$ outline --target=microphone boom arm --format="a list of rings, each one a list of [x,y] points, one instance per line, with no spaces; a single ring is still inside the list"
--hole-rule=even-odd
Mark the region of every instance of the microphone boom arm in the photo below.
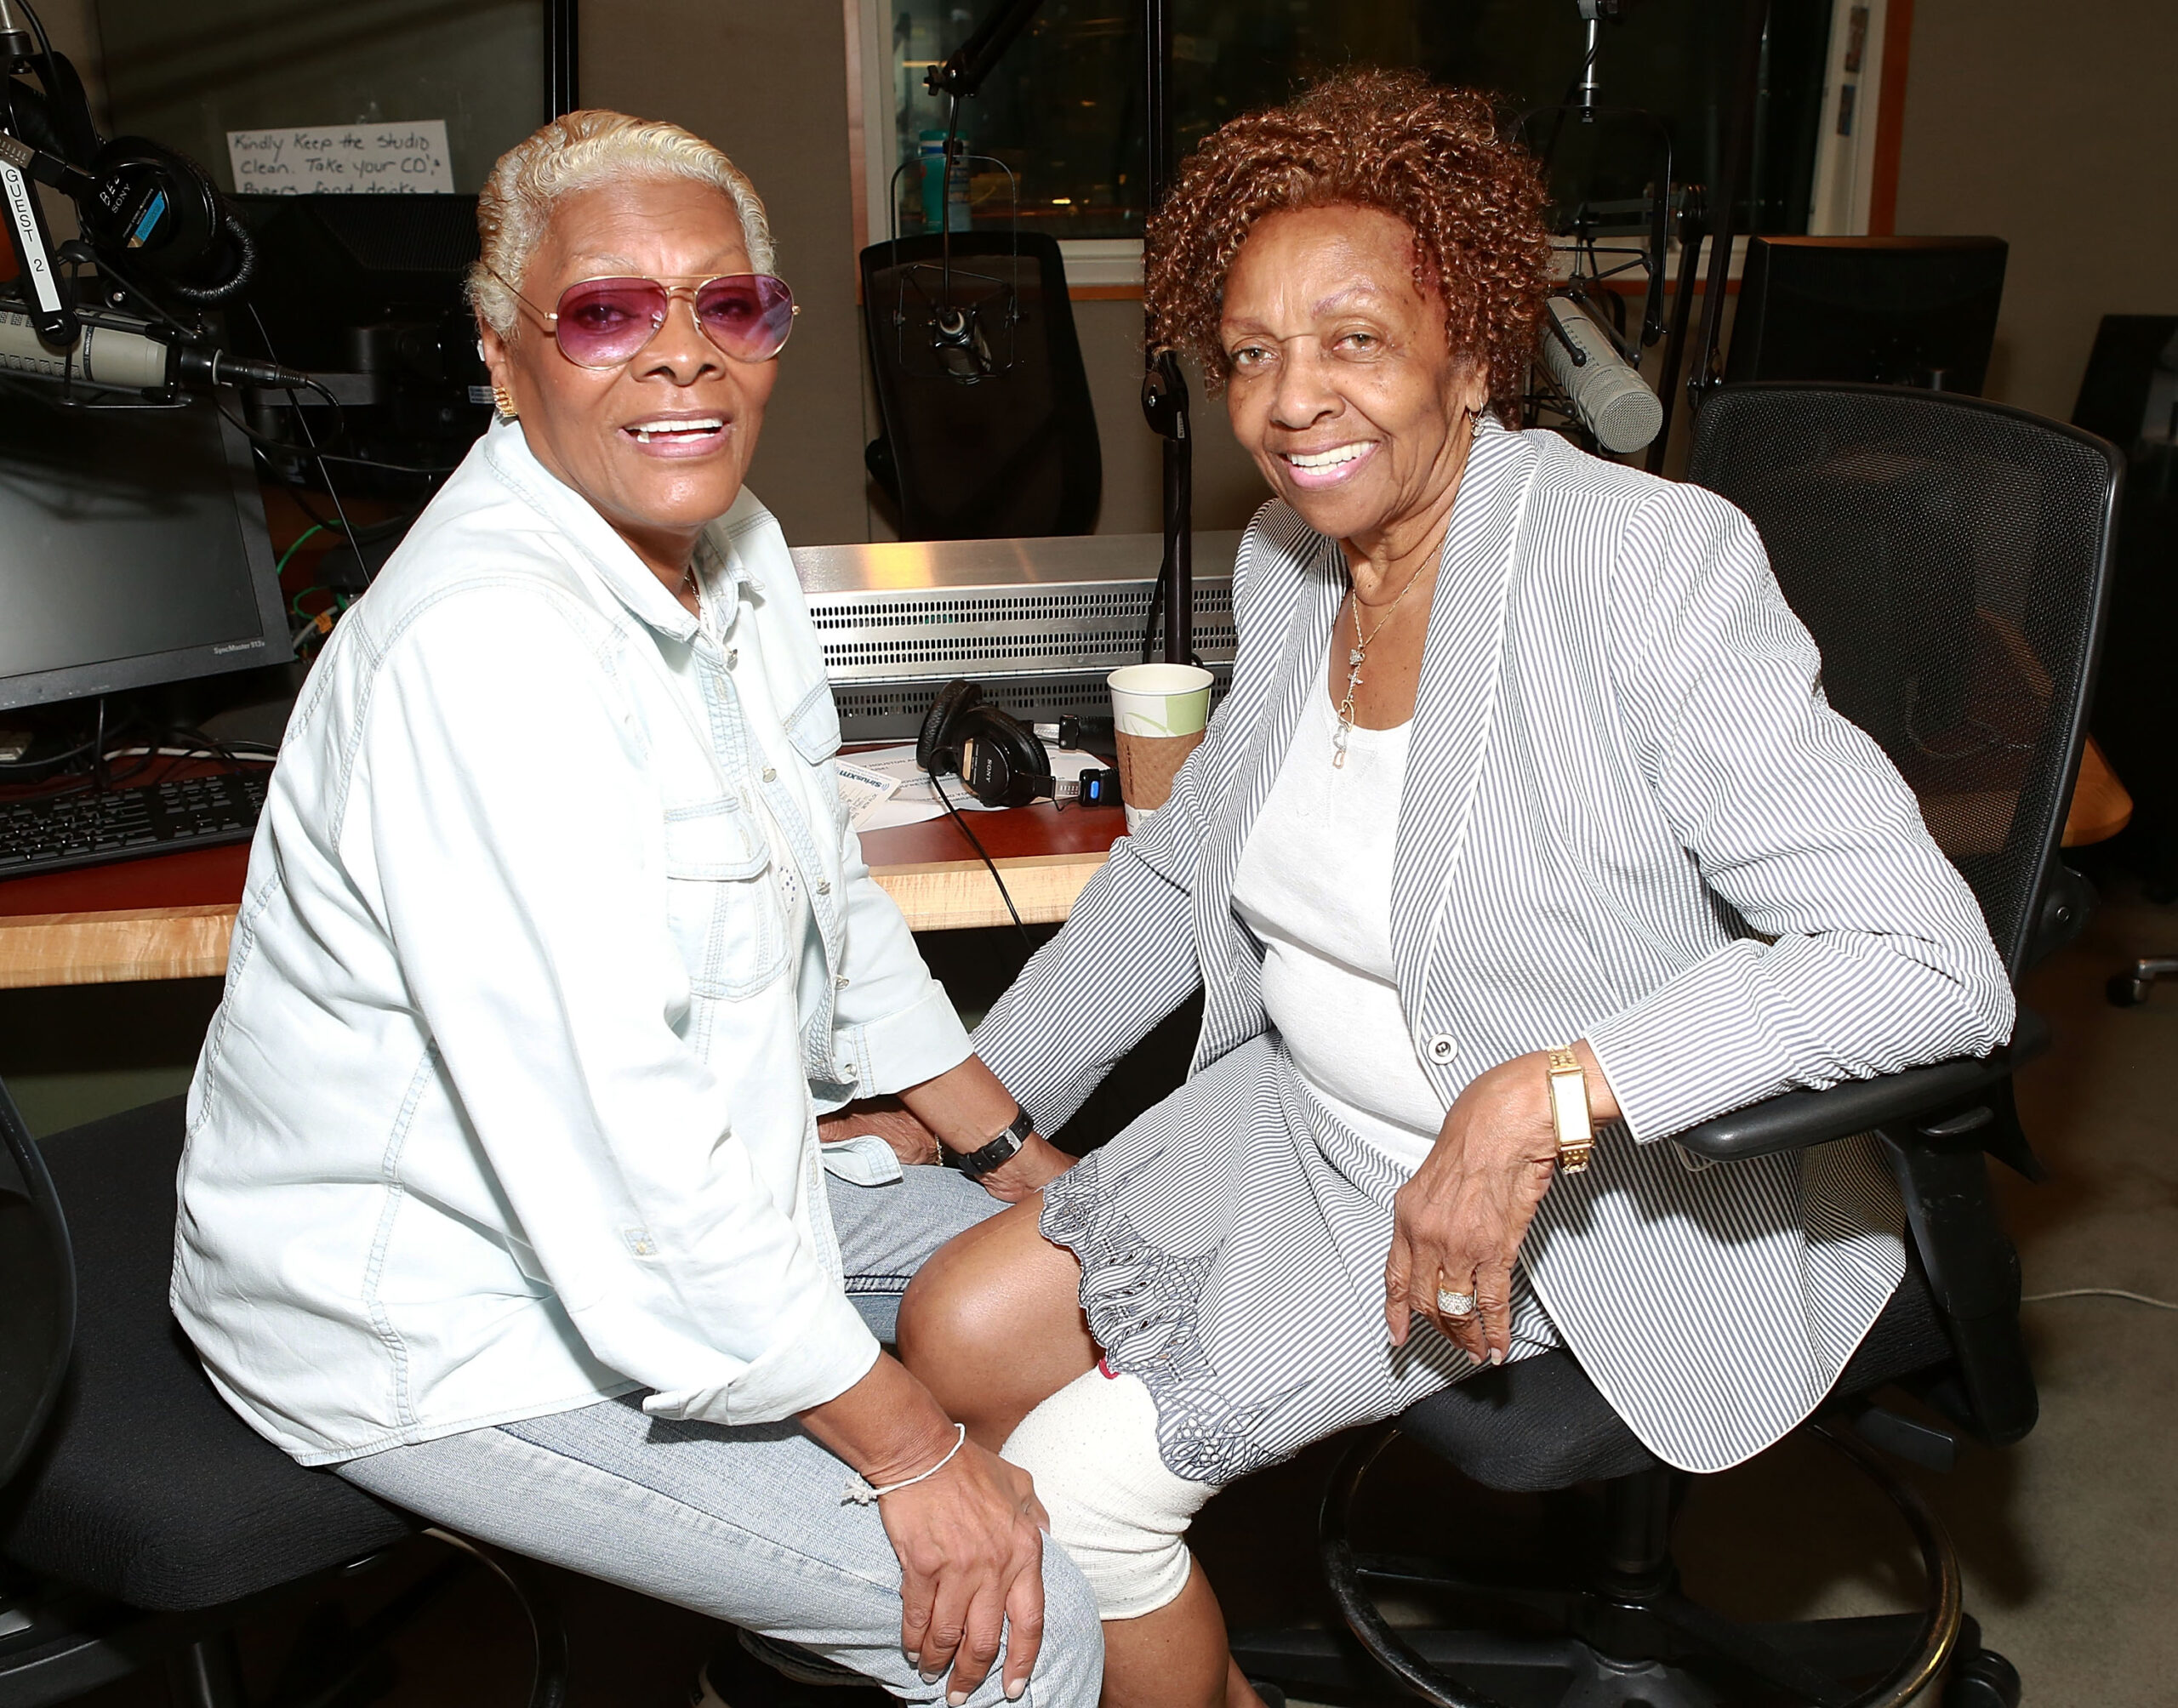
[[[959,100],[972,97],[978,92],[1006,49],[1038,11],[1042,0],[1006,0],[951,55],[927,72],[926,85],[932,94]]]

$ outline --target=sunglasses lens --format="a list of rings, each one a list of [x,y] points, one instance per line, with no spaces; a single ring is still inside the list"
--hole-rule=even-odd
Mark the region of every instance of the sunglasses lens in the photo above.
[[[578,365],[606,367],[629,361],[645,345],[664,319],[669,299],[664,288],[655,282],[640,278],[612,278],[587,281],[570,288],[560,299],[555,334],[563,352]]]
[[[698,293],[695,314],[706,335],[725,352],[744,362],[763,362],[777,355],[786,341],[793,324],[794,310],[791,292],[784,282],[770,276],[753,274],[713,279]]]

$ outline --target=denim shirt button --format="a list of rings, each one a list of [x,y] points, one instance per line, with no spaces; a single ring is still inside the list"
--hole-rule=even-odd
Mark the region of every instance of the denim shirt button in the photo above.
[[[726,665],[729,669],[734,668],[738,663],[738,648],[729,648],[727,652],[725,658]]]
[[[829,880],[819,880],[815,886],[817,892],[821,895],[829,895],[832,890]]]
[[[763,771],[761,774],[762,780],[767,783],[776,780],[777,773],[775,768],[767,766]]]

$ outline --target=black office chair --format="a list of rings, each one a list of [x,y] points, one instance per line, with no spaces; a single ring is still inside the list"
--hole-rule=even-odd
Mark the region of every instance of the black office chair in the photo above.
[[[4,1086],[0,1089],[0,1708],[44,1708],[155,1662],[165,1664],[176,1708],[240,1708],[244,1702],[235,1630],[241,1620],[320,1600],[351,1573],[402,1551],[420,1525],[330,1472],[305,1469],[258,1436],[219,1398],[167,1307],[184,1112],[175,1098],[32,1143]],[[352,1630],[328,1608],[311,1616],[274,1699],[279,1708],[331,1702],[384,1666],[379,1648],[475,1560],[511,1589],[529,1620],[536,1657],[529,1708],[561,1708],[566,1692],[565,1637],[524,1565],[436,1531],[462,1554],[414,1579]]]
[[[1946,1708],[2016,1708],[2020,1680],[1963,1613],[1958,1563],[1937,1521],[1871,1449],[1947,1469],[1956,1437],[1868,1403],[1872,1390],[1896,1382],[1986,1443],[2013,1442],[2033,1427],[2038,1400],[2018,1329],[2019,1268],[1989,1198],[1984,1153],[2038,1176],[2013,1107],[2010,1073],[2047,1040],[2041,1022],[2025,1012],[2007,1050],[1815,1092],[1792,1092],[1681,1134],[1679,1142],[1720,1164],[1875,1130],[1898,1172],[1914,1256],[1907,1278],[1816,1417],[1814,1429],[1895,1504],[1918,1543],[1929,1581],[1922,1612],[1752,1626],[1730,1620],[1680,1592],[1669,1543],[1682,1477],[1648,1453],[1565,1351],[1539,1355],[1451,1387],[1358,1441],[1334,1474],[1320,1526],[1331,1593],[1360,1648],[1417,1697],[1447,1708],[1818,1704],[1824,1708],[1895,1708],[1941,1677]],[[2103,441],[2024,413],[1970,399],[1873,387],[1727,386],[1700,414],[1690,475],[1747,510],[1759,526],[1787,596],[1824,647],[1827,691],[1839,710],[1877,735],[1919,796],[1930,828],[1971,883],[2013,978],[2078,921],[2057,857],[2101,622],[2120,464]],[[1348,1517],[1366,1467],[1398,1433],[1428,1446],[1472,1480],[1502,1490],[1562,1490],[1599,1480],[1580,1539],[1550,1571],[1509,1580],[1358,1550]],[[1248,1672],[1294,1685],[1367,1691],[1373,1670],[1337,1635],[1290,1631],[1240,1637],[1234,1651]],[[1380,1589],[1508,1614],[1512,1624],[1487,1630],[1393,1628],[1374,1599]]]
[[[1036,537],[1090,532],[1101,495],[1101,449],[1058,242],[1044,234],[967,231],[944,234],[909,236],[869,247],[861,253],[864,315],[881,418],[881,435],[866,447],[866,462],[874,481],[898,508],[901,536],[909,540]]]

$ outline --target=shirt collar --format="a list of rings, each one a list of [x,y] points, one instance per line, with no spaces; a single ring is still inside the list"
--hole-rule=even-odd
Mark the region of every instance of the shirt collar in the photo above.
[[[693,640],[701,625],[586,499],[543,466],[531,450],[518,422],[495,422],[487,428],[482,453],[494,475],[573,544],[619,603],[647,626],[685,643]],[[708,525],[698,542],[693,564],[706,599],[731,599],[737,606],[744,590],[761,595],[764,589],[736,542],[753,518],[769,515],[745,486],[725,515]],[[721,612],[720,630],[732,627],[732,613]]]

